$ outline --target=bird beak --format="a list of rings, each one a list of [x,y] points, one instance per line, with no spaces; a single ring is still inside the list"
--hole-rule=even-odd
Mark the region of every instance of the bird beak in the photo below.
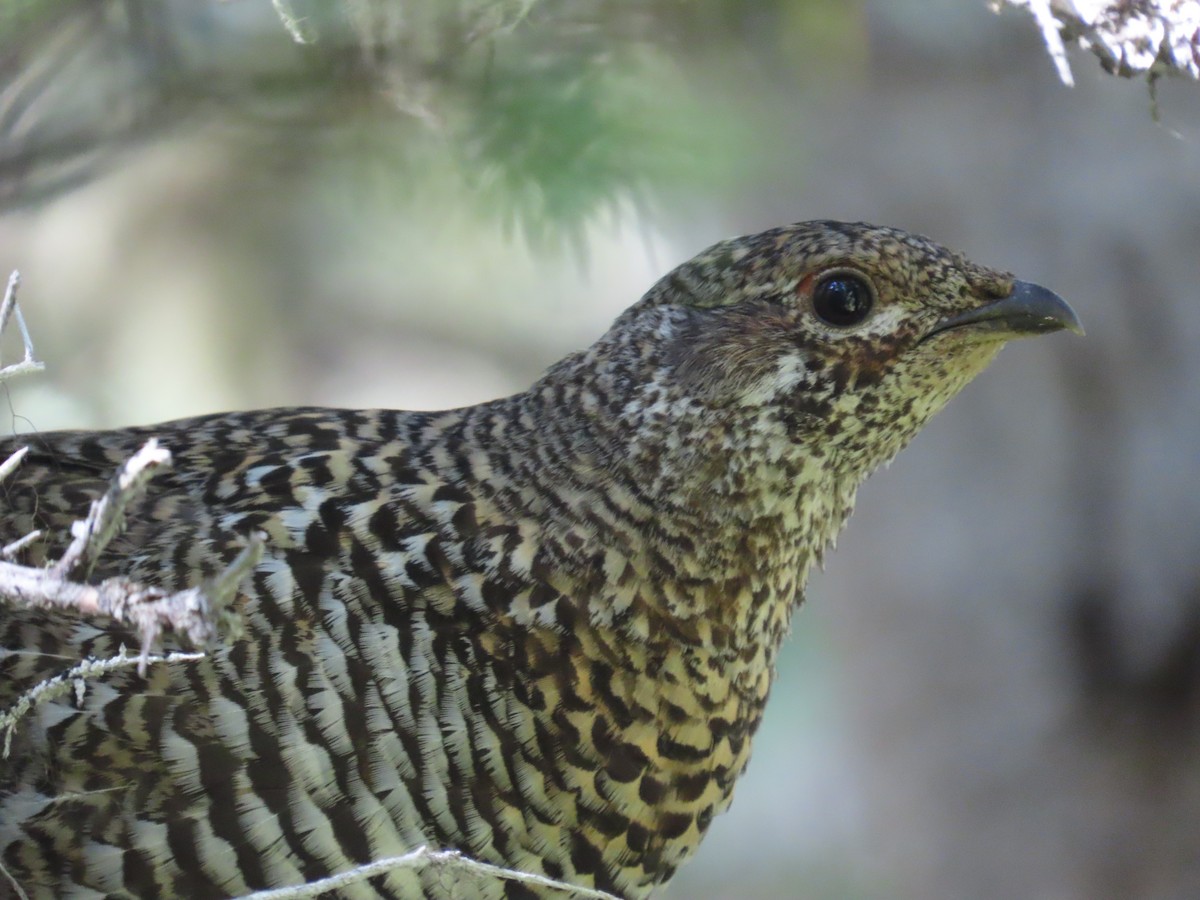
[[[1084,330],[1076,314],[1064,300],[1052,291],[1035,284],[1015,280],[1012,292],[1006,297],[942,320],[925,339],[949,330],[968,328],[976,332],[987,332],[1006,339],[1010,338],[1036,335],[1066,329],[1083,336]]]

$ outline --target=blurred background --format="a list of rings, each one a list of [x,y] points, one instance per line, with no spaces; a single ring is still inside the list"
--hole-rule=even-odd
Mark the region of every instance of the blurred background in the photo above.
[[[22,308],[47,371],[0,387],[0,426],[17,430],[110,426],[279,403],[438,409],[520,390],[563,353],[588,344],[665,270],[721,238],[807,218],[862,219],[918,231],[1063,294],[1086,322],[1087,340],[1061,335],[1015,345],[860,493],[859,509],[798,617],[748,773],[696,857],[664,894],[674,898],[1192,898],[1200,896],[1200,92],[1194,83],[1160,82],[1156,122],[1146,84],[1107,77],[1088,55],[1072,54],[1077,87],[1063,88],[1028,16],[990,14],[981,0],[707,0],[346,0],[93,0],[73,3],[24,0],[0,4],[0,268],[22,270]]]

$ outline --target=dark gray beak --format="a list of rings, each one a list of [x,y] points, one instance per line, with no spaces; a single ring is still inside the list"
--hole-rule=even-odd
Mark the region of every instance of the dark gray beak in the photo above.
[[[1035,284],[1015,280],[1011,295],[975,309],[964,312],[943,320],[925,338],[953,329],[968,328],[973,331],[991,333],[1008,338],[1037,335],[1065,329],[1083,336],[1084,330],[1076,314],[1064,300],[1052,291]]]

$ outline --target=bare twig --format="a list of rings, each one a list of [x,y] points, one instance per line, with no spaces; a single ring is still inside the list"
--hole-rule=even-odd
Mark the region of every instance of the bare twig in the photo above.
[[[0,366],[0,383],[10,378],[43,368],[43,364],[35,360],[31,337],[26,327],[17,302],[17,289],[20,283],[20,273],[14,270],[9,278],[3,298],[0,302],[0,338],[14,314],[21,334],[24,348],[24,357],[22,362],[5,367]],[[28,451],[28,447],[22,447],[5,459],[0,464],[0,482],[12,474],[21,463]]]
[[[4,331],[11,315],[16,306],[16,295],[20,282],[20,271],[14,270],[10,275],[3,300],[0,304],[0,334]]]
[[[214,578],[201,585],[173,593],[120,576],[107,579],[94,585],[69,581],[56,565],[44,570],[0,561],[0,596],[25,607],[72,609],[84,615],[108,615],[137,629],[141,643],[141,672],[150,660],[150,649],[163,631],[169,630],[186,638],[193,646],[205,647],[221,633],[233,633],[236,629],[236,619],[228,610],[241,582],[261,559],[264,545],[260,536],[254,536],[229,566]]]
[[[303,18],[297,17],[291,6],[290,0],[272,0],[273,6],[281,22],[294,42],[300,44],[311,44],[317,38]]]
[[[2,861],[0,861],[0,875],[3,875],[6,881],[10,884],[19,900],[29,900],[28,896],[14,877],[4,866]]]
[[[12,737],[19,721],[38,705],[52,701],[73,691],[81,699],[86,687],[86,681],[116,670],[137,665],[142,673],[148,663],[162,663],[192,662],[205,658],[208,654],[201,652],[190,653],[176,652],[165,655],[130,655],[123,646],[118,655],[107,659],[87,658],[66,672],[40,682],[20,696],[12,706],[0,713],[0,733],[5,738],[1,758],[7,758],[10,754]]]
[[[1028,9],[1037,23],[1047,50],[1055,66],[1061,81],[1068,86],[1074,86],[1074,81],[1063,40],[1059,31],[1060,27],[1048,0],[1025,0],[1022,4]]]
[[[9,278],[3,299],[0,303],[0,337],[5,332],[10,319],[15,319],[22,338],[24,353],[22,362],[0,367],[0,382],[19,375],[43,369],[45,365],[35,359],[31,337],[26,326],[17,301],[17,292],[20,282],[20,273],[14,270]]]
[[[52,568],[52,573],[61,580],[77,569],[81,569],[86,577],[105,548],[123,527],[125,508],[143,494],[150,479],[158,470],[171,465],[171,454],[152,438],[124,464],[114,477],[107,492],[98,500],[93,502],[87,518],[74,523],[71,529],[73,540],[62,557]]]
[[[0,599],[27,607],[70,609],[84,615],[105,615],[136,628],[142,643],[139,668],[143,675],[150,658],[150,650],[165,629],[180,635],[195,646],[204,647],[220,633],[235,632],[237,620],[228,609],[242,581],[261,559],[264,547],[261,536],[253,536],[231,564],[207,583],[174,593],[124,577],[108,578],[96,584],[85,583],[100,556],[124,526],[126,508],[144,494],[147,484],[158,471],[171,464],[171,453],[152,438],[119,468],[103,497],[93,502],[86,518],[71,525],[72,540],[60,558],[44,569],[7,561],[42,535],[36,530],[0,548]],[[25,356],[22,363],[0,369],[0,380],[43,366],[34,359],[32,342],[17,303],[18,273],[13,271],[0,306],[0,333],[15,320],[22,334]],[[0,463],[0,482],[21,466],[29,448],[21,448]]]
[[[28,447],[22,447],[13,453],[0,464],[0,482],[13,473],[20,464],[28,452]]]
[[[39,529],[33,531],[14,541],[0,548],[0,559],[11,559],[24,549],[35,542],[43,536],[43,532]]]
[[[255,535],[227,568],[205,583],[176,593],[119,575],[94,584],[71,580],[71,576],[81,571],[86,579],[103,551],[123,527],[126,508],[143,494],[151,476],[171,462],[171,454],[152,438],[118,470],[105,494],[91,505],[88,517],[71,525],[72,541],[59,560],[42,569],[0,560],[0,597],[29,608],[72,609],[83,615],[106,615],[136,628],[142,642],[141,669],[144,673],[150,650],[164,630],[175,632],[199,648],[207,645],[220,634],[236,630],[236,618],[227,611],[242,581],[260,560],[264,549],[262,537]],[[0,549],[0,557],[10,558],[40,536],[35,531]],[[21,450],[4,463],[10,472],[22,460]]]
[[[1005,6],[1027,9],[1036,21],[1063,83],[1072,86],[1073,81],[1063,41],[1078,42],[1098,57],[1105,70],[1123,77],[1144,77],[1153,85],[1155,79],[1165,74],[1180,75],[1200,80],[1200,4],[1194,0],[1143,0],[1137,3],[1099,2],[1080,2],[1076,0],[990,0],[990,5],[996,12]]]
[[[432,850],[427,847],[421,847],[410,853],[365,864],[349,871],[301,885],[257,892],[244,896],[241,900],[297,900],[314,897],[353,885],[398,869],[420,870],[438,868],[461,874],[464,879],[514,882],[534,887],[559,891],[565,897],[580,900],[620,900],[616,896],[603,891],[574,885],[540,875],[518,871],[474,860],[457,851],[449,850]]]

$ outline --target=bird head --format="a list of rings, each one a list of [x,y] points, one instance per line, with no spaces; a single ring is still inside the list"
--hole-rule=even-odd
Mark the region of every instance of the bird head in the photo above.
[[[1065,302],[1049,290],[978,265],[927,239],[895,229],[856,223],[817,221],[801,223],[719,243],[665,276],[627,316],[670,314],[673,322],[667,355],[672,379],[685,395],[713,409],[738,410],[785,433],[806,452],[862,476],[891,457],[955,394],[980,372],[1009,339],[1066,329],[1082,333],[1078,318]]]

